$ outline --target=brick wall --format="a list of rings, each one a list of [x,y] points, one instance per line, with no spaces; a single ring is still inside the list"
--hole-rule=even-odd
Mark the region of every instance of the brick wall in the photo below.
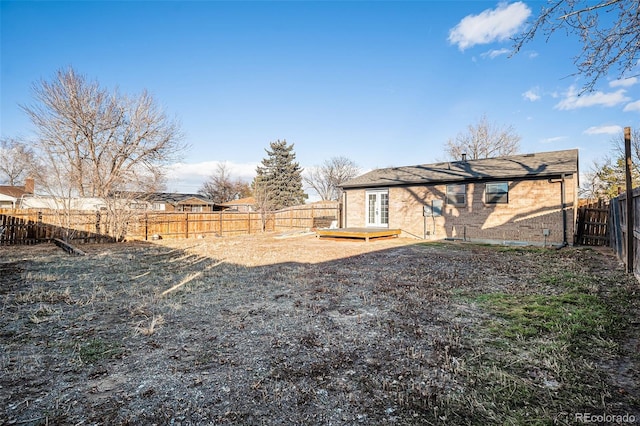
[[[464,238],[468,240],[500,242],[525,242],[535,244],[561,244],[563,240],[563,218],[561,204],[561,182],[548,179],[509,181],[509,200],[507,204],[485,204],[485,183],[466,183],[466,204],[462,206],[448,205],[446,201],[446,185],[395,187],[389,187],[389,228],[400,228],[407,235],[434,240],[449,238]],[[365,209],[365,189],[352,189],[346,191],[345,226],[352,227],[366,226]],[[566,237],[569,244],[573,242],[575,219],[575,211],[574,207],[577,203],[577,180],[573,177],[566,180],[565,189],[566,221]],[[423,207],[425,203],[431,204],[434,199],[443,200],[443,214],[439,217],[423,217]],[[545,238],[544,232],[545,228],[550,234]]]
[[[350,190],[346,191],[346,203],[343,204],[343,214],[345,218],[343,227],[362,227],[366,226],[365,219],[366,221],[365,202],[365,190]]]

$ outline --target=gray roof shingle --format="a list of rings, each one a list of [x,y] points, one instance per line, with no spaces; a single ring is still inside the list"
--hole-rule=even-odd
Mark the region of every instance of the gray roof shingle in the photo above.
[[[429,184],[464,181],[520,179],[525,178],[558,176],[562,174],[572,174],[578,172],[578,149],[545,152],[475,160],[459,161],[379,169],[374,170],[345,182],[341,187],[346,189],[350,188],[403,185],[414,184]]]

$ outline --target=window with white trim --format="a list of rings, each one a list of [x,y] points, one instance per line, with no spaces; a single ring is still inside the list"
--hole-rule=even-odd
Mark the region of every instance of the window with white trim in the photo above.
[[[485,186],[485,203],[490,204],[504,204],[508,203],[508,197],[509,187],[508,182],[498,182],[494,183],[487,183]]]

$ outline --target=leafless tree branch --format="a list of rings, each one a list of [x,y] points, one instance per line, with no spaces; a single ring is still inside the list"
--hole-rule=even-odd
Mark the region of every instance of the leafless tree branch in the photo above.
[[[35,154],[33,150],[27,146],[27,144],[15,138],[2,138],[0,141],[0,183],[5,183],[11,186],[16,186],[21,183],[24,183],[25,179],[37,168]]]
[[[464,153],[468,159],[477,159],[511,155],[516,154],[519,150],[519,143],[521,138],[515,131],[512,126],[500,127],[495,124],[489,122],[485,114],[483,115],[478,123],[469,125],[466,132],[462,132],[457,135],[455,139],[449,139],[445,146],[445,151],[449,158],[455,160],[460,160]]]
[[[303,179],[308,185],[316,191],[322,200],[338,200],[342,192],[340,185],[350,179],[355,177],[360,173],[359,168],[355,162],[343,156],[337,156],[325,161],[322,165],[309,169]]]
[[[90,82],[83,76],[69,68],[58,71],[51,81],[41,80],[33,85],[35,103],[21,106],[37,129],[38,137],[35,147],[44,165],[39,174],[39,183],[53,196],[101,197],[109,204],[114,193],[128,191],[143,192],[153,188],[157,190],[162,183],[164,175],[164,166],[176,160],[186,147],[181,142],[182,136],[178,124],[166,116],[149,93],[145,91],[134,97],[122,95],[116,91],[110,92],[95,82]],[[122,210],[122,200],[112,207],[114,211]]]
[[[559,32],[578,37],[582,45],[581,52],[574,57],[574,63],[577,69],[576,74],[584,76],[587,80],[583,87],[583,91],[591,91],[600,79],[609,75],[612,71],[616,73],[618,78],[638,76],[637,66],[640,50],[640,3],[636,0],[613,0],[603,1],[596,4],[582,0],[552,0],[542,7],[538,16],[531,22],[526,30],[514,38],[514,55],[541,33],[548,42],[554,33]]]

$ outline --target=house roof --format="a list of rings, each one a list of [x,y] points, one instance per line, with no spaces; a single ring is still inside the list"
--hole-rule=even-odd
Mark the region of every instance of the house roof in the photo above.
[[[26,191],[25,190],[24,186],[14,186],[0,185],[0,194],[6,195],[13,198],[18,199],[24,195],[27,195],[31,193]]]
[[[193,204],[193,201],[198,201],[203,204],[213,204],[213,202],[202,195],[196,194],[168,193],[154,193],[147,196],[146,200],[153,202],[165,202],[174,205],[183,204],[187,201],[191,202],[187,204]]]
[[[558,176],[564,174],[578,173],[578,149],[538,153],[474,160],[447,162],[380,169],[374,170],[345,182],[341,188],[348,188],[388,186],[415,184],[428,184],[463,181],[521,179],[526,178]]]
[[[194,204],[192,201],[198,202],[202,204],[208,205],[215,204],[211,200],[199,194],[173,193],[165,193],[161,192],[153,193],[140,193],[123,191],[121,192],[114,192],[114,195],[119,196],[125,196],[122,198],[128,198],[135,200],[150,202],[164,202],[172,205],[185,204],[186,201],[191,201],[187,204]]]

